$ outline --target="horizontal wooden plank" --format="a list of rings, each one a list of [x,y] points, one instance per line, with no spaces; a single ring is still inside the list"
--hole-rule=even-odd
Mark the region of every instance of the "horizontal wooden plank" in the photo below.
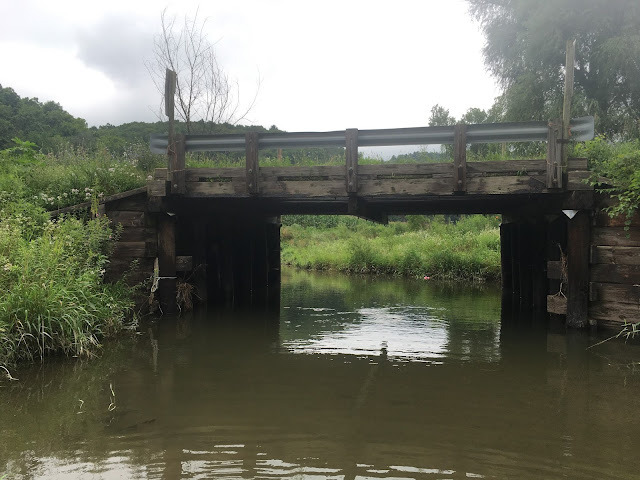
[[[341,196],[343,197],[347,195],[346,191],[345,180],[339,180],[317,181],[266,181],[260,184],[260,193],[266,196],[284,196],[289,195],[315,197],[336,197]]]
[[[468,175],[499,175],[504,176],[509,175],[546,174],[546,160],[542,159],[534,159],[532,160],[514,160],[498,161],[476,162],[467,163]]]
[[[146,227],[124,227],[120,235],[119,241],[126,242],[157,242],[157,236],[156,232],[154,228]]]
[[[640,284],[640,266],[636,265],[595,264],[590,267],[590,280],[593,282],[608,283],[627,284],[631,285],[636,284]]]
[[[525,194],[546,192],[546,179],[545,175],[538,175],[534,176],[516,176],[494,177],[487,177],[469,178],[467,181],[467,194],[512,194],[523,193]]]
[[[447,162],[445,163],[431,163],[409,164],[393,164],[359,165],[358,170],[359,177],[368,178],[375,178],[379,176],[387,177],[388,176],[427,176],[441,174],[445,174],[453,176],[453,162]]]
[[[130,242],[118,241],[115,246],[113,255],[120,257],[153,257],[157,256],[157,242],[147,241],[140,241]]]
[[[591,253],[591,264],[607,264],[630,265],[640,265],[640,247],[607,246],[592,246]]]
[[[444,179],[440,178],[429,178],[407,179],[402,178],[396,179],[379,179],[375,180],[363,179],[359,181],[359,195],[365,196],[386,195],[445,195],[453,193],[453,177]]]
[[[166,181],[168,178],[168,169],[166,168],[156,168],[154,171],[153,179],[156,180],[161,180]]]
[[[553,279],[558,280],[562,279],[562,266],[561,261],[547,261],[547,279]]]
[[[101,202],[107,204],[125,199],[130,199],[131,197],[142,196],[148,190],[145,186],[135,189],[119,193],[105,197]],[[110,206],[106,207],[110,209]]]
[[[162,180],[153,180],[147,182],[147,196],[154,196],[163,197],[167,195],[167,186],[166,181]]]
[[[125,211],[111,211],[107,213],[107,216],[111,222],[115,225],[120,224],[124,226],[137,227],[144,226],[145,222],[145,212]]]
[[[585,182],[590,176],[592,172],[586,171],[568,171],[568,178],[567,189],[573,191],[588,190],[592,190],[595,188],[589,184]]]
[[[638,284],[616,284],[593,282],[590,285],[590,301],[610,302],[627,303],[636,305],[640,305],[640,286],[635,286]]]
[[[200,179],[233,178],[240,178],[244,179],[246,176],[246,172],[244,168],[230,168],[227,167],[223,168],[190,168],[185,170],[185,181],[189,182],[200,181]]]
[[[626,322],[633,323],[640,321],[640,305],[635,305],[627,303],[611,302],[599,302],[592,302],[589,307],[589,317],[597,320],[598,325],[605,324],[622,325]]]
[[[567,307],[567,298],[561,295],[547,295],[547,312],[560,315],[566,315]]]
[[[248,194],[245,179],[234,179],[233,181],[227,182],[186,182],[186,195],[195,197],[200,196],[217,196],[240,195]]]
[[[147,187],[142,187],[145,189],[143,194],[139,196],[130,197],[111,202],[105,205],[107,215],[112,211],[136,211],[141,212],[146,211],[147,203]]]
[[[339,177],[344,178],[346,173],[344,165],[332,166],[302,166],[280,167],[260,167],[260,177],[266,180],[276,180],[280,178],[295,177]]]
[[[640,246],[640,229],[632,227],[626,232],[623,227],[592,227],[591,241],[592,245],[605,246]]]
[[[568,169],[569,171],[576,170],[581,170],[583,171],[588,170],[588,159],[586,158],[569,158],[568,161]]]

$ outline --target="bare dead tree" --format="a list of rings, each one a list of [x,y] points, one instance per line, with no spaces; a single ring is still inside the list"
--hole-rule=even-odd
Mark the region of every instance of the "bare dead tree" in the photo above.
[[[175,106],[177,118],[185,123],[188,133],[210,133],[215,124],[224,123],[236,124],[246,119],[256,102],[260,83],[258,79],[255,95],[249,104],[243,107],[240,101],[240,89],[237,81],[230,79],[227,73],[219,64],[214,43],[207,38],[205,31],[206,19],[200,22],[197,11],[192,18],[185,16],[182,23],[178,24],[176,16],[168,16],[166,8],[161,14],[161,32],[154,37],[153,58],[146,66],[159,92],[164,96],[164,80],[167,67],[177,73],[177,80]],[[158,115],[163,118],[164,98]]]

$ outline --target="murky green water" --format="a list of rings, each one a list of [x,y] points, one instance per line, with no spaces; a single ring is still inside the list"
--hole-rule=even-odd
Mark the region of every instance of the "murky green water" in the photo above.
[[[499,292],[493,289],[461,289],[419,281],[350,278],[287,272],[283,279],[282,306],[279,325],[266,313],[209,314],[175,320],[165,318],[133,338],[107,347],[101,359],[90,362],[58,362],[16,371],[19,382],[0,382],[0,477],[13,478],[83,478],[96,479],[147,478],[431,479],[494,478],[506,479],[574,478],[578,479],[637,478],[640,474],[640,374],[631,363],[640,360],[640,348],[610,343],[589,351],[585,348],[596,340],[586,335],[551,334],[530,319],[501,319]]]

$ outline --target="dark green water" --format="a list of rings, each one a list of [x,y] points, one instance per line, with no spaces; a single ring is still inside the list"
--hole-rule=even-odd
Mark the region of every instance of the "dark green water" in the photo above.
[[[586,351],[596,337],[550,333],[531,318],[501,318],[499,291],[492,289],[464,289],[418,281],[339,277],[285,271],[279,325],[267,313],[205,314],[177,319],[165,318],[141,329],[141,333],[104,349],[102,357],[90,362],[60,361],[14,371],[20,381],[0,383],[0,478],[35,479],[85,478],[94,479],[148,478],[429,479],[493,478],[508,479],[573,478],[577,479],[640,478],[640,374],[632,362],[640,360],[639,347],[610,342]]]

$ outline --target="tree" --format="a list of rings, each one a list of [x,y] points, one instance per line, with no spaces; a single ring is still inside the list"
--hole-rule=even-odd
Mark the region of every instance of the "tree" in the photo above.
[[[448,126],[456,124],[456,119],[450,115],[449,110],[445,108],[438,104],[436,104],[431,108],[430,115],[428,122],[428,126]]]
[[[640,5],[637,0],[505,0],[467,0],[472,15],[481,23],[486,39],[483,52],[487,68],[500,82],[504,89],[501,101],[505,108],[505,120],[547,120],[561,115],[566,40],[577,39],[573,115],[594,114],[598,131],[615,138],[630,138],[640,136],[640,32]]]
[[[195,133],[211,133],[214,125],[222,123],[236,124],[245,119],[255,103],[258,88],[252,102],[245,108],[241,107],[238,83],[230,78],[218,62],[215,46],[206,36],[205,30],[206,20],[200,22],[197,11],[193,18],[185,16],[182,24],[178,25],[176,17],[168,17],[166,8],[161,15],[161,32],[154,38],[153,60],[146,65],[159,92],[163,95],[166,68],[176,71],[177,78],[175,108],[177,117],[185,123],[188,134]],[[159,112],[165,112],[162,105]]]

